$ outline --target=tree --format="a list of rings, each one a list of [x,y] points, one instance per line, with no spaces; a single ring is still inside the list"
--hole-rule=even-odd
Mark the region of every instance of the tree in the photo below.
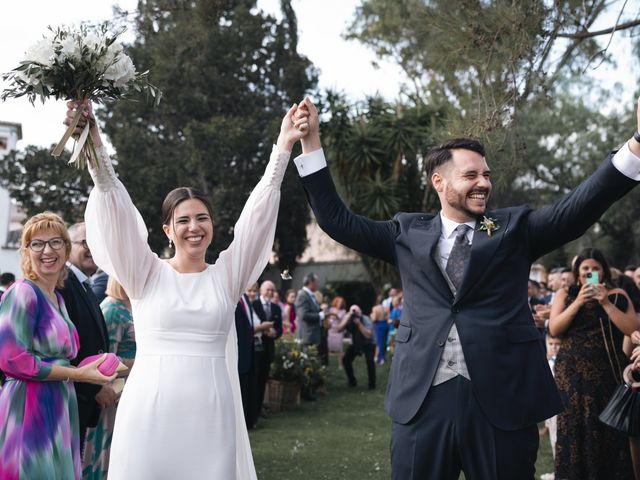
[[[0,159],[0,184],[9,191],[10,196],[17,201],[29,217],[47,210],[57,212],[69,225],[83,220],[84,211],[92,183],[88,173],[69,166],[70,154],[65,151],[58,159],[52,159],[50,151],[53,147],[44,149],[31,145],[20,151],[13,151]]]
[[[621,22],[610,28],[597,31],[590,30],[596,21],[614,8],[607,0],[565,0],[550,2],[539,0],[520,2],[501,0],[365,0],[358,8],[348,36],[373,48],[380,57],[393,60],[403,68],[414,87],[413,96],[426,100],[435,97],[446,98],[459,114],[451,129],[483,136],[510,125],[522,107],[532,99],[549,94],[560,80],[577,73],[583,73],[588,66],[607,59],[607,47],[599,44],[599,37],[640,26],[640,20]],[[618,2],[621,17],[627,2]]]
[[[159,251],[167,242],[161,229],[160,206],[165,195],[176,186],[190,185],[203,191],[211,197],[215,209],[216,239],[208,255],[211,260],[231,242],[234,224],[248,195],[262,174],[278,132],[281,119],[291,104],[316,86],[316,73],[309,61],[297,53],[297,27],[295,15],[288,0],[282,1],[283,20],[279,21],[257,10],[255,0],[147,0],[140,3],[135,19],[137,39],[128,52],[139,70],[151,70],[151,79],[163,92],[163,100],[157,109],[142,103],[122,102],[107,105],[103,113],[105,128],[118,154],[118,172],[147,223],[152,247]],[[306,238],[305,226],[309,215],[305,197],[293,171],[289,171],[285,178],[277,228],[276,251],[280,266],[293,269],[296,257],[304,250]]]
[[[574,187],[592,171],[611,148],[633,131],[633,112],[605,114],[599,112],[608,101],[603,95],[598,98],[596,84],[584,73],[592,66],[611,61],[607,43],[619,31],[637,32],[640,20],[624,18],[627,1],[577,0],[515,2],[502,0],[364,0],[358,8],[347,36],[373,48],[380,57],[394,61],[404,69],[412,87],[403,89],[409,102],[441,105],[445,110],[445,119],[436,139],[464,135],[479,137],[487,147],[489,163],[494,174],[493,207],[527,202],[539,207],[553,200]],[[612,208],[582,241],[605,246],[609,253],[619,265],[634,251],[635,235],[639,230],[637,196],[634,192]],[[613,26],[603,29],[593,29],[596,22],[612,11],[618,14]],[[554,261],[564,262],[574,254],[573,245],[556,254]],[[581,95],[589,99],[588,103],[580,100]]]
[[[322,127],[324,149],[331,160],[330,164],[347,205],[355,212],[377,220],[389,220],[399,211],[428,210],[435,206],[435,198],[425,186],[422,170],[423,159],[427,149],[434,142],[433,135],[442,124],[443,110],[420,103],[416,104],[391,103],[375,97],[351,104],[341,95],[329,91],[326,100],[326,111],[329,117]],[[376,291],[380,291],[386,282],[398,283],[397,273],[394,268],[383,262],[363,255],[362,260],[372,279]]]

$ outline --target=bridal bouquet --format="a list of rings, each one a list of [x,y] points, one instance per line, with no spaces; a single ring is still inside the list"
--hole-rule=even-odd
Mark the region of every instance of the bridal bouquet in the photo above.
[[[96,102],[100,103],[105,100],[114,100],[141,93],[156,105],[160,100],[162,92],[148,82],[148,71],[140,73],[136,71],[131,58],[124,52],[122,44],[118,40],[124,29],[114,33],[110,31],[106,23],[99,26],[82,25],[76,30],[66,27],[60,27],[55,30],[50,27],[50,33],[27,50],[24,60],[15,69],[3,75],[3,80],[8,81],[9,85],[0,96],[2,100],[26,96],[33,105],[37,97],[44,103],[49,98]],[[89,134],[91,123],[88,122],[77,141],[70,163],[74,163],[80,168],[88,161],[93,161],[97,156]],[[61,154],[67,141],[72,135],[86,107],[79,107],[73,120],[52,153],[56,157]]]

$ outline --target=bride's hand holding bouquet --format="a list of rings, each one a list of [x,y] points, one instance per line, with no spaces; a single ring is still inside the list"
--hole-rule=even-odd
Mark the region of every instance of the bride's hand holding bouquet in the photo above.
[[[33,105],[38,97],[43,103],[50,98],[72,100],[75,115],[67,122],[68,128],[52,153],[55,157],[61,154],[68,139],[73,135],[77,140],[71,162],[82,168],[87,161],[93,162],[96,157],[94,139],[89,134],[95,123],[90,102],[100,103],[106,100],[114,100],[141,93],[157,105],[162,93],[148,82],[148,71],[140,73],[136,71],[131,58],[125,53],[122,45],[118,40],[124,29],[112,34],[107,23],[97,27],[83,25],[77,30],[62,26],[56,30],[50,29],[50,33],[27,50],[24,60],[15,69],[3,75],[3,79],[10,83],[0,96],[2,100],[26,96]]]

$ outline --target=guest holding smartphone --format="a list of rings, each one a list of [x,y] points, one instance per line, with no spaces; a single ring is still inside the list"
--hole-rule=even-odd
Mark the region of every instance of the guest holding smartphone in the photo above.
[[[614,286],[608,264],[603,254],[595,248],[587,248],[580,253],[574,263],[573,271],[577,284],[566,290],[558,290],[550,312],[549,333],[553,336],[562,335],[563,342],[555,363],[555,377],[565,410],[558,415],[555,469],[555,478],[567,479],[594,480],[606,478],[620,480],[633,478],[627,438],[602,424],[597,418],[621,381],[621,373],[626,361],[622,349],[623,336],[630,335],[638,326],[634,308],[625,291]]]

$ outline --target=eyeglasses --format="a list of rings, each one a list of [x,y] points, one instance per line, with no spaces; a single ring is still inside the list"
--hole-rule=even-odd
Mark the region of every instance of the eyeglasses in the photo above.
[[[60,237],[56,237],[47,241],[39,240],[32,240],[28,243],[28,247],[35,252],[40,252],[44,250],[47,244],[54,250],[59,250],[65,247],[66,243],[64,239]]]
[[[73,244],[80,245],[84,248],[87,249],[89,249],[88,243],[87,243],[86,239],[84,239],[80,241],[74,241],[70,242]]]

